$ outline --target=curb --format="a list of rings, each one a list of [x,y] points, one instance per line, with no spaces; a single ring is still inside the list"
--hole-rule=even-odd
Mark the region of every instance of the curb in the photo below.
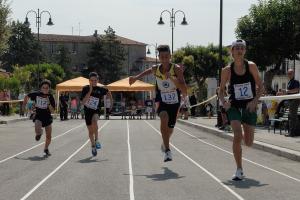
[[[28,117],[24,117],[22,118],[13,119],[7,120],[0,120],[0,124],[7,124],[16,123],[16,122],[29,120],[29,118]]]
[[[293,150],[281,147],[255,140],[252,146],[253,148],[261,150],[280,156],[296,161],[300,161],[300,152]],[[233,134],[227,133],[218,129],[203,125],[194,123],[192,122],[184,121],[179,119],[178,122],[185,125],[191,126],[198,129],[212,134],[225,139],[230,140],[232,141],[233,137]]]

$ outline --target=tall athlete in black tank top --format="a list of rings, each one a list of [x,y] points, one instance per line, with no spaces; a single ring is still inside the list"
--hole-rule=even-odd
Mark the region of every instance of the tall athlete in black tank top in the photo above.
[[[259,98],[263,92],[263,87],[256,64],[250,61],[245,60],[244,56],[246,52],[246,43],[242,40],[237,40],[232,43],[231,51],[234,61],[231,65],[226,67],[222,70],[219,96],[228,115],[229,120],[234,133],[233,146],[233,152],[236,163],[237,169],[231,180],[243,180],[242,155],[241,143],[244,138],[245,145],[250,146],[253,144],[254,136],[254,130],[256,122],[256,108]],[[225,91],[225,86],[229,81],[229,92],[230,94],[229,101],[225,101],[224,97]],[[243,134],[241,125],[243,126],[244,134]]]

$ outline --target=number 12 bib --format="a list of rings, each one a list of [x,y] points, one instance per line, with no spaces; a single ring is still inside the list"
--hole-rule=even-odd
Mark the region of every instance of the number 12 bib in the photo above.
[[[47,109],[48,107],[48,99],[46,98],[42,98],[44,97],[37,96],[36,99],[36,107],[42,109]]]
[[[250,82],[246,82],[248,83],[238,84],[234,84],[234,88],[235,98],[237,100],[243,100],[252,99],[253,97],[252,89],[251,84]]]

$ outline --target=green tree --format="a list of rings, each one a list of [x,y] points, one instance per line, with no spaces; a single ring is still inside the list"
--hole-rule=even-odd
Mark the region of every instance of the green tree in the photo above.
[[[19,93],[20,85],[20,81],[14,77],[4,78],[6,77],[0,77],[0,91],[3,91],[5,89],[9,90],[14,95],[15,95]]]
[[[64,70],[66,74],[66,79],[71,78],[72,74],[72,72],[70,68],[69,67],[69,66],[71,62],[70,52],[69,52],[68,48],[67,48],[62,45],[58,48],[59,53],[55,57],[56,63],[61,66]]]
[[[27,70],[24,70],[24,68],[21,68],[17,66],[14,66],[13,69],[13,75],[12,77],[18,80],[19,80],[20,84],[20,91],[22,91],[29,92],[31,87],[33,87],[30,84],[29,79],[30,81],[31,76],[31,72]]]
[[[9,47],[7,51],[3,56],[2,58],[4,63],[5,68],[10,71],[12,71],[12,66],[16,65],[23,66],[29,64],[34,64],[38,62],[38,56],[40,56],[40,60],[43,60],[42,49],[40,45],[34,35],[32,34],[31,29],[22,23],[18,22],[13,22],[11,26],[12,32],[8,42]]]
[[[207,46],[190,46],[184,47],[174,53],[173,58],[174,63],[180,63],[184,65],[184,76],[188,83],[196,82],[199,89],[204,87],[206,78],[211,77],[217,77],[219,63],[218,58],[218,47],[211,44]],[[223,57],[222,62],[222,66],[229,62],[229,54],[227,49],[223,47],[223,51],[222,53]]]
[[[6,0],[0,0],[0,56],[3,54],[7,47],[7,42],[10,35],[10,29],[8,23],[8,18],[11,11],[8,5]]]
[[[247,58],[254,61],[258,65],[260,70],[265,70],[267,66],[273,66],[273,70],[269,71],[269,80],[264,81],[270,84],[273,75],[281,71],[280,67],[285,59],[300,59],[297,55],[300,51],[300,26],[299,15],[300,11],[299,0],[260,0],[257,5],[253,5],[250,9],[249,14],[239,19],[236,30],[237,37],[244,39],[248,43],[247,52]]]
[[[101,36],[97,36],[96,39],[95,43],[92,45],[91,50],[88,54],[89,59],[88,62],[88,69],[83,73],[87,75],[87,73],[94,71],[98,72],[100,77],[101,76],[102,76],[102,71],[100,74],[101,69],[106,68],[104,67],[107,62],[105,59],[106,58],[104,48],[104,43]]]
[[[88,71],[95,71],[99,74],[101,82],[105,84],[110,83],[114,81],[119,80],[122,75],[122,70],[121,65],[125,59],[125,55],[124,50],[114,31],[110,26],[105,32],[105,35],[97,36],[96,42],[93,44],[91,52],[89,52]]]
[[[62,82],[65,75],[63,68],[59,65],[57,64],[41,63],[39,67],[37,64],[30,64],[25,66],[20,70],[24,70],[25,72],[29,72],[30,74],[30,78],[28,81],[29,83],[27,84],[31,86],[29,90],[33,89],[31,88],[36,88],[37,84],[37,75],[36,75],[38,71],[40,72],[40,76],[41,80],[46,79],[50,80],[52,85],[51,86],[52,89],[55,89],[56,84]]]

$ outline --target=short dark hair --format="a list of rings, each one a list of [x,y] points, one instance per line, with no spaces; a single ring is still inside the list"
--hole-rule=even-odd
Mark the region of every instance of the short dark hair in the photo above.
[[[157,48],[157,49],[159,53],[163,52],[167,52],[170,53],[170,49],[169,45],[159,45]]]
[[[96,72],[93,72],[89,73],[89,78],[94,77],[96,77],[98,80],[98,74]]]
[[[50,87],[48,88],[51,88],[51,81],[46,79],[44,79],[40,84],[40,88],[45,84],[46,84]]]

